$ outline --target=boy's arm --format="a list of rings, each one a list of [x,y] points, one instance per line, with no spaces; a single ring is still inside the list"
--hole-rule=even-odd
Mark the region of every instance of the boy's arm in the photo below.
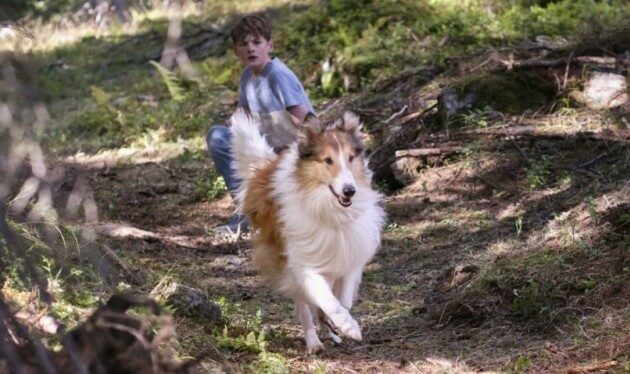
[[[305,105],[302,104],[293,106],[287,108],[287,111],[290,112],[293,117],[294,124],[297,126],[301,125],[304,121],[307,115],[310,113],[308,109]]]
[[[272,89],[280,102],[282,103],[286,111],[291,114],[294,125],[298,127],[303,123],[309,114],[314,115],[312,107],[302,85],[297,77],[289,70],[279,70],[273,72],[270,78]]]

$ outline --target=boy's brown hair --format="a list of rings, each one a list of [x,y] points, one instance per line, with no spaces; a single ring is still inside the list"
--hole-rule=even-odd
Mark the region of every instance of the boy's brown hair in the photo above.
[[[235,44],[243,40],[250,34],[256,36],[263,36],[268,42],[271,38],[271,25],[268,19],[262,15],[248,15],[241,19],[230,31],[230,36],[234,44]]]

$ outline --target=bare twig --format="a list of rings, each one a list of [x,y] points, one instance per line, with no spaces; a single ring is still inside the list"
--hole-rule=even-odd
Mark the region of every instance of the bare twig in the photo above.
[[[609,360],[604,362],[588,365],[570,368],[571,369],[566,370],[566,374],[575,374],[587,372],[597,371],[607,369],[617,365],[619,363],[615,360]]]
[[[323,109],[320,111],[319,112],[319,116],[321,117],[325,115],[325,114],[333,109],[339,105],[343,101],[340,99],[336,99],[333,103],[328,105]]]
[[[471,73],[481,68],[490,62],[494,60],[494,58],[492,57],[490,57],[470,70],[470,74]]]
[[[98,247],[103,251],[104,256],[106,257],[112,262],[119,266],[125,273],[129,278],[133,278],[134,275],[133,275],[124,262],[113,250],[106,245],[102,245]]]
[[[567,61],[565,71],[563,83],[561,92],[565,92],[566,90],[566,86],[569,72],[571,61],[572,61],[575,50],[574,48],[571,52]]]
[[[609,153],[607,152],[603,152],[603,153],[590,160],[580,164],[572,168],[576,169],[585,168],[583,167],[589,166],[597,162],[603,158],[609,155]]]
[[[524,160],[529,164],[531,164],[531,161],[524,150],[521,148],[515,140],[514,137],[509,135],[506,130],[506,134],[512,143],[517,149],[521,155]]]
[[[388,124],[388,123],[404,114],[408,107],[408,105],[404,105],[403,108],[396,112],[392,114],[389,118],[384,121],[384,124]]]

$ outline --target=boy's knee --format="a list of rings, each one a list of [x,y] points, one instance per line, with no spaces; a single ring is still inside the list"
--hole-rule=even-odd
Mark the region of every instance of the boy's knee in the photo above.
[[[231,135],[230,130],[228,127],[221,125],[215,125],[208,130],[206,138],[208,149],[210,151],[214,149],[223,149],[229,146]]]

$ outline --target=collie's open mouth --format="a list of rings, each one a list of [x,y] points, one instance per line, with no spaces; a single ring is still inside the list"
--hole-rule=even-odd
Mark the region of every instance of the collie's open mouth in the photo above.
[[[341,196],[334,191],[333,187],[329,185],[330,186],[328,186],[333,195],[337,198],[338,202],[344,207],[348,207],[351,206],[352,203],[351,198]]]

